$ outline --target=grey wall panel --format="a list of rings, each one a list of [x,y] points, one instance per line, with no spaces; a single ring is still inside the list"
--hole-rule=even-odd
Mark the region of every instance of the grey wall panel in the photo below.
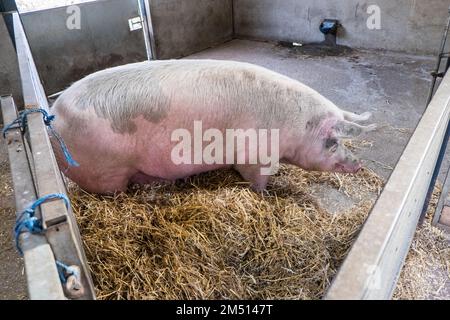
[[[18,65],[15,49],[11,40],[4,20],[2,15],[0,15],[0,95],[8,95],[12,94],[16,103],[17,107],[22,107],[23,101],[21,89]]]
[[[159,59],[175,58],[187,55],[230,40],[233,36],[233,29],[232,0],[150,0],[150,4],[157,50],[157,55]]]
[[[394,50],[421,53],[434,53],[438,50],[450,3],[448,0],[343,0],[234,0],[235,26],[235,32],[238,37],[262,39],[267,40],[282,40],[308,42],[323,41],[323,36],[319,31],[320,22],[325,18],[335,18],[340,20],[344,27],[338,37],[341,44],[357,47]],[[381,10],[381,30],[370,30],[367,26],[367,21],[369,17],[367,10],[370,5],[378,5]]]
[[[137,0],[106,0],[96,2],[79,4],[81,19],[80,29],[71,30],[67,28],[67,21],[71,14],[67,12],[67,7],[63,7],[21,14],[22,20],[38,70],[47,94],[51,94],[62,90],[83,77],[96,71],[115,66],[145,60],[147,57],[142,30],[130,32],[128,25],[128,19],[139,16]],[[157,56],[161,59],[176,58],[204,49],[231,39],[233,34],[232,0],[150,0],[151,11],[154,28]],[[0,52],[2,56],[0,63],[2,77],[0,81],[0,90],[7,93],[13,91],[20,94],[16,58],[10,44],[3,39],[9,39],[5,27],[0,25]]]
[[[67,7],[63,7],[27,13],[21,15],[24,26],[44,87],[49,95],[64,89],[72,83],[95,71],[119,65],[146,60],[147,56],[142,30],[129,31],[128,19],[139,15],[137,1],[131,0],[109,0],[96,2],[79,4],[81,21],[80,29],[68,29],[66,23],[70,16],[67,12]]]

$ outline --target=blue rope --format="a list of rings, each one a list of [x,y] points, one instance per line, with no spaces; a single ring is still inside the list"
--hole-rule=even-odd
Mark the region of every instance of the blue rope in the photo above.
[[[58,141],[64,154],[66,160],[70,167],[79,167],[79,165],[73,158],[69,151],[67,146],[62,138],[54,129],[51,125],[48,125],[48,127],[51,131]]]
[[[19,252],[23,257],[23,252],[20,246],[19,239],[21,232],[27,231],[33,234],[42,234],[44,231],[41,221],[35,216],[35,212],[37,208],[47,201],[59,199],[64,200],[66,206],[69,210],[70,203],[68,197],[64,194],[60,194],[56,193],[45,196],[37,200],[21,213],[18,218],[16,224],[14,231],[15,231],[15,235],[16,247]],[[56,261],[56,264],[60,280],[63,284],[67,283],[68,277],[73,276],[77,279],[80,279],[79,271],[75,268],[66,265],[60,261]]]
[[[64,194],[51,194],[41,198],[37,200],[22,212],[18,217],[15,228],[14,227],[16,247],[20,254],[23,255],[23,252],[20,246],[19,239],[21,232],[27,231],[33,234],[42,234],[44,230],[41,221],[35,215],[36,209],[44,203],[50,200],[54,200],[59,199],[64,200],[66,207],[69,208],[70,204],[68,197]]]
[[[27,115],[34,113],[40,113],[43,115],[43,119],[45,124],[58,141],[64,154],[66,160],[69,165],[73,167],[78,167],[79,165],[73,158],[69,151],[67,146],[62,138],[56,131],[51,124],[55,119],[55,115],[50,115],[43,109],[28,109],[23,111],[19,115],[19,117],[10,124],[5,127],[2,131],[3,137],[6,138],[7,132],[13,129],[20,128],[23,130],[25,130],[27,122]]]
[[[78,270],[75,268],[68,266],[63,263],[59,261],[56,261],[56,263],[58,271],[59,276],[62,283],[65,284],[70,276],[74,276],[76,279],[80,279],[80,275]]]
[[[6,138],[6,133],[12,129],[21,128],[23,131],[25,127],[26,129],[27,116],[30,114],[37,113],[41,113],[43,116],[44,122],[46,126],[50,126],[52,121],[55,119],[55,115],[48,115],[48,114],[45,110],[41,109],[28,109],[19,113],[19,117],[10,124],[5,127],[2,131],[3,137]]]

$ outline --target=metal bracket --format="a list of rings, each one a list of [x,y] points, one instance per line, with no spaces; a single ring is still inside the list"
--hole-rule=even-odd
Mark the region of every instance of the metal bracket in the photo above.
[[[133,31],[142,30],[143,28],[143,22],[141,17],[135,17],[128,20],[129,26],[129,28],[131,32]]]

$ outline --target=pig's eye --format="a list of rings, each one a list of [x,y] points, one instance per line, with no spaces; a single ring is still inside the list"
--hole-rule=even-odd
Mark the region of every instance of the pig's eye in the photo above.
[[[338,141],[335,139],[327,139],[326,142],[325,146],[329,151],[333,153],[337,151],[338,147]]]

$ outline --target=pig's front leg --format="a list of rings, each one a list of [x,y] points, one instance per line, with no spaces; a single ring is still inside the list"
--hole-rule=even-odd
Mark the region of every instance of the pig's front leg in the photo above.
[[[269,176],[261,175],[261,166],[257,165],[234,165],[235,170],[239,172],[242,177],[247,181],[251,183],[251,188],[256,192],[261,192],[265,190],[269,181]]]

